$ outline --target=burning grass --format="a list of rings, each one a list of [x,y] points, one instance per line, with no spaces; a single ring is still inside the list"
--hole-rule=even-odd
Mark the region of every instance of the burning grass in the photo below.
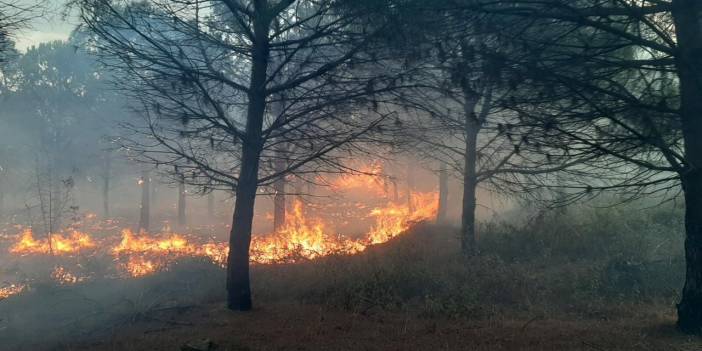
[[[13,256],[30,264],[36,257],[51,257],[62,263],[55,263],[50,277],[59,284],[72,284],[98,278],[114,277],[137,278],[170,269],[177,260],[184,258],[201,258],[222,267],[226,264],[228,245],[210,238],[204,240],[198,235],[165,232],[160,234],[136,233],[128,229],[121,229],[119,235],[105,235],[91,234],[73,228],[64,233],[55,233],[42,239],[35,238],[31,228],[21,228],[21,232],[11,244],[8,250]],[[403,233],[416,223],[432,219],[435,215],[438,201],[436,193],[414,193],[409,204],[400,204],[389,202],[384,206],[366,209],[368,217],[374,219],[374,223],[366,235],[357,238],[338,234],[333,222],[306,212],[302,202],[296,199],[282,229],[275,233],[254,237],[251,244],[251,261],[255,264],[268,264],[316,259],[332,255],[353,255],[366,250],[370,247],[387,241]],[[96,269],[85,262],[112,262],[114,267],[104,267],[104,263]],[[20,293],[23,289],[7,288],[4,292],[5,297]],[[32,286],[31,279],[15,282],[16,286]],[[100,228],[91,222],[83,224],[92,228]],[[111,222],[106,224],[114,233],[115,225]]]

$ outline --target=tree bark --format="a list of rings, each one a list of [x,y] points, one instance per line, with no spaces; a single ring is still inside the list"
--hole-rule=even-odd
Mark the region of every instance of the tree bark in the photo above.
[[[448,173],[447,166],[445,162],[441,162],[439,173],[439,201],[436,220],[436,224],[445,224],[447,215],[448,188]]]
[[[686,207],[685,220],[686,239],[685,240],[686,278],[678,308],[678,328],[685,332],[698,334],[702,332],[702,3],[697,0],[673,0],[673,14],[678,42],[678,54],[676,58],[677,71],[680,79],[681,113],[682,128],[685,145],[686,166],[681,175]]]
[[[477,138],[480,127],[475,110],[479,97],[470,89],[464,86],[463,90],[464,96],[464,113],[465,123],[464,127],[465,145],[463,181],[462,219],[461,232],[461,244],[462,252],[467,255],[471,255],[477,253],[477,242],[475,224],[477,176]]]
[[[242,163],[236,191],[235,207],[229,245],[230,248],[227,267],[227,274],[228,308],[234,310],[247,311],[252,309],[252,301],[250,289],[249,264],[249,251],[251,239],[256,194],[258,186],[258,177],[260,157],[263,146],[262,129],[264,116],[266,108],[266,89],[267,71],[270,53],[268,36],[271,20],[266,12],[265,5],[256,5],[258,13],[254,16],[254,41],[252,47],[252,65],[248,101],[246,130],[242,146]]]
[[[144,170],[141,175],[141,179],[142,194],[141,198],[140,211],[139,230],[149,232],[150,220],[150,176],[149,171]]]
[[[186,208],[186,192],[184,180],[181,179],[178,184],[178,192],[177,215],[177,220],[178,228],[182,230],[187,225]]]

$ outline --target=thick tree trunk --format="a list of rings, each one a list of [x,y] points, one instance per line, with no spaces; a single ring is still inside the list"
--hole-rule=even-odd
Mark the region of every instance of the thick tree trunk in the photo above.
[[[447,166],[445,162],[441,162],[439,173],[439,201],[436,220],[436,224],[445,224],[447,215],[448,189],[448,173]]]
[[[179,229],[184,229],[187,224],[186,209],[186,192],[184,180],[180,180],[178,184],[178,191],[177,214],[177,223]]]
[[[140,209],[140,213],[139,228],[140,231],[149,231],[150,221],[150,178],[149,171],[144,170],[142,172],[140,181],[142,189]]]
[[[697,0],[673,0],[673,14],[678,42],[678,54],[676,64],[680,80],[681,110],[682,127],[685,146],[686,167],[681,176],[686,204],[685,224],[686,234],[685,246],[686,268],[686,278],[681,300],[678,306],[678,327],[683,331],[691,333],[702,333],[702,3]]]
[[[464,125],[465,146],[463,184],[462,218],[461,233],[461,244],[462,252],[467,255],[471,255],[477,252],[476,224],[475,220],[476,202],[477,174],[477,138],[480,126],[475,110],[479,98],[475,93],[464,87],[464,107],[465,127]]]
[[[228,309],[246,311],[252,309],[249,274],[249,251],[251,239],[256,194],[258,186],[258,177],[260,157],[263,147],[262,129],[264,116],[266,108],[266,89],[267,71],[270,52],[268,37],[270,26],[270,21],[267,14],[257,14],[254,19],[254,40],[252,52],[252,63],[250,85],[248,96],[248,106],[245,139],[242,146],[242,163],[237,186],[234,212],[229,244],[230,248],[227,267],[227,273]],[[266,11],[259,8],[255,11]]]

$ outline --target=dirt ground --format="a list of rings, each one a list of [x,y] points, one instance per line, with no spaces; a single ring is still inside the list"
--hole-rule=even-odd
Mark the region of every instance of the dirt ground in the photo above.
[[[281,304],[262,307],[247,313],[230,312],[218,303],[176,310],[166,310],[147,316],[129,326],[118,328],[96,341],[59,345],[52,349],[69,351],[90,350],[132,351],[141,350],[180,350],[187,343],[197,344],[201,340],[206,339],[216,345],[210,350],[485,350],[581,350],[586,351],[621,350],[702,350],[702,339],[677,333],[674,328],[674,316],[662,314],[649,320],[618,320],[600,321],[594,320],[566,321],[537,318],[529,320],[486,320],[482,321],[425,319],[385,313],[358,314],[349,312],[331,311],[318,306]]]

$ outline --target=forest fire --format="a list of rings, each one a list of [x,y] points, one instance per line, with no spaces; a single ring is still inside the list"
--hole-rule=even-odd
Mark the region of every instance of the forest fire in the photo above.
[[[365,217],[372,219],[373,223],[365,235],[352,237],[340,234],[333,221],[308,212],[300,199],[293,200],[284,226],[273,234],[254,236],[251,245],[251,262],[257,264],[268,264],[308,260],[336,254],[350,255],[361,252],[373,245],[383,243],[403,233],[415,223],[433,218],[437,210],[437,193],[412,193],[410,203],[387,202],[384,206],[363,208],[367,212]],[[118,276],[136,278],[166,270],[179,259],[188,257],[205,259],[219,266],[225,267],[228,251],[228,243],[204,240],[196,235],[166,232],[155,234],[143,232],[136,233],[129,229],[122,229],[118,237],[114,235],[98,235],[99,229],[92,235],[73,229],[63,233],[55,233],[43,239],[36,239],[31,228],[24,228],[9,249],[10,253],[18,257],[37,256],[73,257],[79,261],[84,257],[106,257],[111,261]],[[91,279],[57,264],[50,274],[51,279],[60,285],[79,283]],[[14,284],[0,289],[0,299],[20,293],[26,288],[27,284]],[[107,226],[111,227],[115,224],[110,221]]]

